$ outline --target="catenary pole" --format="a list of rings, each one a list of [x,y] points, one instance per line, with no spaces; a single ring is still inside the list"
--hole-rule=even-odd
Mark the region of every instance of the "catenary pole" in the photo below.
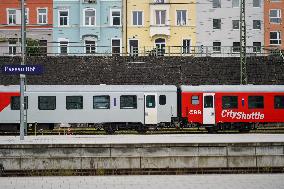
[[[247,85],[248,79],[247,72],[246,55],[246,28],[245,11],[245,0],[241,0],[240,7],[240,70],[241,74],[240,78],[240,84],[243,85]]]
[[[26,74],[20,74],[20,140],[24,140],[25,130],[25,115],[24,110],[25,112],[24,106],[25,102],[24,101],[25,81],[26,76],[24,75]],[[21,0],[21,65],[25,65],[25,64],[26,56],[25,58],[26,52],[26,41],[25,28],[25,0]]]

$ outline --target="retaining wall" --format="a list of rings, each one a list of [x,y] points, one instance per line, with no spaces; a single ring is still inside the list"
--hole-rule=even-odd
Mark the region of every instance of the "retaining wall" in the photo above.
[[[105,144],[99,144],[93,145],[87,144],[53,145],[49,144],[21,145],[0,145],[0,162],[4,167],[5,170],[42,170],[75,169],[157,169],[174,168],[172,169],[183,168],[243,168],[266,168],[284,167],[284,143],[230,143],[226,144],[113,144],[109,145]]]
[[[230,58],[226,57],[222,58],[204,57],[197,58],[193,57],[137,57],[133,58],[129,57],[77,57],[64,56],[60,57],[28,57],[27,64],[42,64],[45,69],[44,74],[39,76],[27,76],[27,84],[37,84],[72,85],[117,84],[172,84],[176,85],[183,84],[189,85],[216,84],[240,84],[240,67],[239,58]],[[248,81],[249,84],[284,84],[284,61],[279,57],[250,57],[247,59]],[[0,74],[0,85],[6,85],[19,84],[19,76],[13,75],[8,75]],[[19,57],[0,57],[0,66],[4,64],[19,64],[21,60]]]

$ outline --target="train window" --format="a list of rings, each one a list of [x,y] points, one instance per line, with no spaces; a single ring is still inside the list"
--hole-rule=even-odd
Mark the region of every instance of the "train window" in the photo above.
[[[222,108],[225,109],[237,109],[238,107],[238,97],[236,96],[223,96],[222,99]]]
[[[199,103],[199,96],[192,96],[191,99],[191,104],[194,105],[198,105]]]
[[[264,108],[264,97],[262,96],[249,96],[248,99],[248,105],[249,109],[251,109]]]
[[[155,108],[156,104],[155,103],[155,95],[147,95],[146,98],[146,107],[149,108]]]
[[[110,96],[106,95],[102,95],[104,96],[93,96],[93,108],[96,109],[110,109]]]
[[[166,103],[166,95],[160,95],[159,98],[159,104],[161,105],[165,105]]]
[[[38,109],[41,110],[55,110],[56,108],[56,96],[39,96],[38,99]]]
[[[83,96],[66,96],[66,108],[67,110],[74,109],[83,109]]]
[[[284,96],[275,96],[274,99],[274,108],[277,109],[284,109]]]
[[[213,96],[204,96],[204,108],[213,108]]]
[[[120,109],[137,109],[137,96],[133,95],[124,95],[120,96]]]
[[[11,99],[11,110],[20,110],[20,96],[12,96]],[[28,98],[26,95],[24,98],[24,109],[28,109]]]

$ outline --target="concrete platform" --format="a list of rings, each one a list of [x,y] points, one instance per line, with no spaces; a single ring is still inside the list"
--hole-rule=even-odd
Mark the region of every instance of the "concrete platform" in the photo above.
[[[63,169],[72,170],[122,170],[126,169],[130,170],[157,169],[225,169],[249,168],[254,169],[264,168],[268,170],[276,168],[284,171],[284,135],[278,134],[260,134],[210,135],[202,134],[204,135],[125,135],[103,136],[33,136],[25,137],[25,141],[20,141],[18,137],[0,137],[0,162],[4,167],[5,170],[59,170]]]
[[[253,143],[276,142],[284,142],[284,134],[180,134],[178,135],[174,134],[172,135],[97,135],[93,136],[87,135],[77,135],[43,136],[26,136],[24,141],[20,141],[19,136],[0,136],[0,144],[164,144],[185,143],[189,144],[220,143]]]
[[[0,187],[4,189],[61,189],[117,189],[156,189],[160,188],[167,189],[176,189],[174,188],[183,189],[247,189],[284,189],[284,174],[252,174],[238,175],[233,174],[229,175],[198,175],[176,176],[110,176],[88,177],[22,177],[0,178]]]

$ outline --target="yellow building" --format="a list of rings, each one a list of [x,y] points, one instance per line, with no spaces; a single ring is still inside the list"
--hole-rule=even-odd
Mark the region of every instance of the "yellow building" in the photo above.
[[[195,0],[191,1],[187,0],[123,0],[124,13],[123,16],[124,21],[123,36],[123,41],[124,53],[130,53],[136,55],[139,51],[139,55],[171,55],[171,56],[183,54],[189,54],[192,50],[191,46],[195,46],[196,42],[196,9]]]

